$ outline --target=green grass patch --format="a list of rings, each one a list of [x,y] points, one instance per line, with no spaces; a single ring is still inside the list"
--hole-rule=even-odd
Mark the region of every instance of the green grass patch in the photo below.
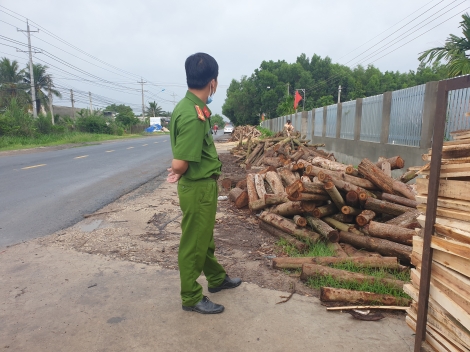
[[[59,134],[46,134],[35,137],[5,136],[0,137],[0,151],[33,148],[47,146],[53,146],[65,144],[97,142],[109,140],[142,137],[140,134],[136,134],[121,136],[107,134],[103,134],[79,132],[69,132],[71,133]]]
[[[260,126],[256,126],[256,129],[260,131],[261,132],[261,136],[258,138],[262,139],[272,137],[274,135],[272,131],[266,128]]]
[[[311,278],[307,280],[306,285],[312,288],[319,289],[322,287],[330,287],[371,292],[379,294],[388,294],[397,297],[406,298],[410,298],[404,291],[383,283],[377,282],[373,283],[345,282],[339,281],[330,276],[325,277]],[[410,275],[409,271],[400,271],[383,269],[365,268],[358,267],[352,263],[345,263],[332,266],[334,268],[372,276],[378,278],[387,278],[399,280],[406,282],[410,281]],[[320,242],[314,244],[310,244],[308,248],[305,252],[301,253],[286,241],[282,239],[276,243],[282,250],[286,254],[290,257],[315,257],[334,256],[334,251],[330,249],[326,243]],[[289,270],[283,269],[284,272],[289,274],[301,272],[298,270]]]

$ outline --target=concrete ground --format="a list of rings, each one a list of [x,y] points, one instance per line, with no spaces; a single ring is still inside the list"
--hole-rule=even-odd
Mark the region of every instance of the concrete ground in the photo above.
[[[182,311],[179,298],[179,277],[177,271],[85,254],[74,251],[42,246],[35,240],[0,250],[0,351],[173,351],[317,351],[411,351],[413,343],[412,331],[405,325],[404,316],[389,316],[378,322],[355,321],[349,314],[326,311],[317,298],[294,295],[288,303],[276,304],[285,293],[262,288],[246,282],[238,288],[208,295],[212,300],[225,305],[225,313],[211,316]],[[205,278],[201,278],[201,283],[206,286]]]

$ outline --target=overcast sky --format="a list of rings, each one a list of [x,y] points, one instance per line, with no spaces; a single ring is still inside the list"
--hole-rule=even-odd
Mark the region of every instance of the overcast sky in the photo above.
[[[462,14],[469,10],[470,0],[396,0],[392,1],[370,0],[304,0],[290,1],[268,0],[201,0],[197,1],[121,0],[33,0],[2,0],[0,10],[0,35],[27,44],[27,37],[14,27],[26,29],[25,17],[44,28],[32,36],[32,44],[48,53],[33,55],[34,63],[47,63],[62,91],[69,89],[100,95],[94,98],[96,107],[104,107],[106,99],[131,105],[136,113],[141,113],[140,85],[136,83],[141,77],[149,83],[145,85],[145,102],[156,100],[164,110],[173,110],[173,98],[177,101],[183,97],[186,91],[184,65],[185,58],[196,51],[211,53],[219,63],[219,88],[210,107],[214,113],[221,113],[226,94],[226,89],[232,80],[252,73],[263,60],[284,60],[291,63],[303,52],[310,58],[313,54],[329,56],[332,60],[353,67],[359,63],[365,65],[372,63],[382,70],[405,71],[416,70],[418,53],[431,47],[443,45],[449,33],[461,35],[459,24]],[[15,48],[26,49],[0,37],[0,56],[18,60],[23,66],[27,61],[27,54],[18,53]],[[83,93],[76,93],[77,105],[85,108],[88,97]],[[54,104],[70,106],[69,93]],[[114,83],[98,83],[100,78]],[[65,43],[70,44],[89,55],[80,52]],[[376,51],[375,56],[366,57]],[[33,23],[32,30],[37,28]]]

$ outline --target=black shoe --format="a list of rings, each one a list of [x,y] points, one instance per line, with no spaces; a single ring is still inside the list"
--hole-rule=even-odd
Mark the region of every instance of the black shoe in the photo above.
[[[192,311],[203,314],[215,314],[222,313],[224,310],[224,306],[211,302],[208,297],[204,296],[203,295],[203,299],[194,306],[182,306],[182,309],[186,311]]]
[[[240,285],[242,281],[240,278],[237,278],[231,279],[227,274],[222,284],[217,287],[212,288],[208,288],[208,291],[211,293],[215,293],[220,291],[224,289],[231,289],[236,287]]]

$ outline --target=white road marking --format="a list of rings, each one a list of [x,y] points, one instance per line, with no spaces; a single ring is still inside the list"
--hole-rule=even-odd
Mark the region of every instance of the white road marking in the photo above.
[[[40,164],[32,166],[22,168],[22,170],[30,169],[39,167],[46,166],[46,164]]]
[[[82,155],[84,156],[80,156],[73,158],[75,159],[79,159],[88,157],[88,155]]]
[[[107,153],[114,152],[116,150],[109,150],[107,151],[105,152]]]
[[[127,147],[129,148],[125,148],[128,149],[133,149],[135,147]]]

